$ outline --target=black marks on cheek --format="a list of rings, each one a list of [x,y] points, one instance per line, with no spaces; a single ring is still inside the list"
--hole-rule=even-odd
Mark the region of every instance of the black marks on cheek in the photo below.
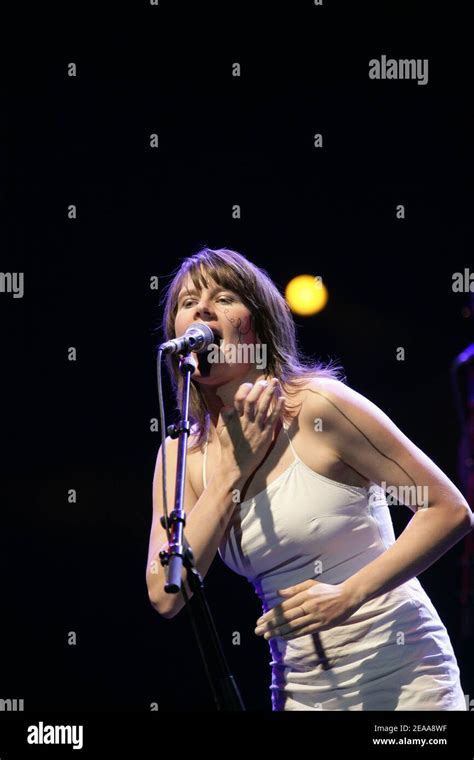
[[[242,320],[238,320],[240,321],[239,330],[238,328],[239,336],[239,340],[241,336],[246,335],[251,331],[252,327],[252,318],[251,316]]]
[[[227,307],[224,311],[225,316],[228,321],[236,331],[238,335],[238,341],[240,344],[242,336],[246,335],[253,327],[253,318],[251,314],[249,317],[241,318],[234,317],[230,316],[229,311],[230,311]]]
[[[233,329],[238,329],[241,320],[231,316],[229,314],[230,309],[228,307],[224,309],[224,313],[225,317],[230,324],[235,328]]]

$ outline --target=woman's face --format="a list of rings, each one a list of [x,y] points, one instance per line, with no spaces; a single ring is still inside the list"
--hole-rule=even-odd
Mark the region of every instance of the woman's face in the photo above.
[[[255,359],[258,354],[256,347],[258,339],[254,330],[252,314],[242,301],[238,293],[220,286],[206,276],[208,287],[197,292],[189,275],[179,293],[175,324],[175,336],[182,336],[188,327],[195,322],[204,322],[222,339],[221,346],[210,345],[203,353],[191,353],[197,363],[197,367],[193,375],[193,379],[205,385],[219,385],[242,377],[255,367]]]

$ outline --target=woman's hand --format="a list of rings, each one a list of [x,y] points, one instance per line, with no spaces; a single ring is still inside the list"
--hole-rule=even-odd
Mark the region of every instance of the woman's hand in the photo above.
[[[257,622],[256,635],[263,635],[267,639],[275,637],[282,638],[286,640],[292,639],[315,632],[329,629],[347,620],[361,605],[343,583],[336,585],[328,584],[313,580],[308,580],[289,588],[276,591],[280,596],[287,597],[282,603],[277,605],[261,617]]]
[[[275,379],[267,383],[259,381],[254,384],[250,383],[243,383],[238,389],[234,397],[234,406],[223,407],[220,412],[216,431],[220,441],[221,459],[222,467],[236,471],[243,477],[248,478],[260,463],[267,452],[271,443],[276,422],[285,399],[280,393],[279,381]]]

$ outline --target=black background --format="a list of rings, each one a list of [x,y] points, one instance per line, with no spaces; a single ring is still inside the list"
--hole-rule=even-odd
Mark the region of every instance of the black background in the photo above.
[[[165,284],[177,263],[203,246],[235,248],[267,271],[280,288],[300,272],[323,276],[331,297],[322,315],[295,319],[302,348],[313,357],[341,359],[350,385],[376,403],[456,484],[459,435],[449,375],[452,360],[473,338],[468,293],[452,293],[452,274],[472,265],[472,144],[470,52],[461,35],[466,23],[454,4],[440,12],[427,4],[332,4],[247,4],[173,3],[161,0],[158,8],[142,3],[76,6],[28,9],[9,50],[3,87],[2,155],[6,159],[1,191],[8,211],[2,234],[2,271],[25,272],[25,298],[0,293],[3,401],[1,573],[4,580],[2,639],[2,697],[24,698],[27,710],[147,711],[157,701],[160,711],[214,709],[185,610],[174,621],[161,620],[148,603],[145,574],[151,516],[151,485],[159,437],[150,431],[150,419],[158,416],[155,358],[160,307],[149,278],[159,276]],[[262,608],[246,580],[233,574],[217,557],[205,580],[208,597],[230,666],[248,710],[270,710],[269,645],[252,632]],[[420,577],[447,628],[460,663],[464,691],[474,697],[471,643],[460,636],[460,543]],[[368,80],[368,61],[383,54],[396,58],[429,58],[429,82]],[[397,534],[412,515],[402,506],[391,509]],[[67,220],[67,205],[77,204],[78,220]],[[323,133],[324,149],[312,147],[315,132]],[[77,346],[78,362],[66,361],[69,346]],[[395,205],[405,204],[406,219],[396,220]],[[406,361],[395,361],[397,346],[406,347]],[[151,133],[159,133],[159,149],[148,147]],[[242,219],[232,220],[232,205],[241,204]],[[68,504],[67,491],[77,489],[78,503]],[[66,76],[69,62],[77,63],[78,76]],[[240,79],[230,75],[235,61],[242,65]],[[166,385],[169,424],[174,407]],[[241,632],[241,646],[231,645],[234,631]],[[76,631],[77,645],[68,645],[68,632]]]

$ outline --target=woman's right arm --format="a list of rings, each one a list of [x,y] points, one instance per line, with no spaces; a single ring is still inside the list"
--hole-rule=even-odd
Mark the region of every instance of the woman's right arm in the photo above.
[[[204,578],[217,552],[232,513],[235,508],[234,489],[241,491],[245,483],[240,473],[229,468],[219,471],[211,477],[202,495],[198,498],[193,489],[187,471],[185,484],[183,509],[186,514],[186,522],[184,533],[192,549],[195,565],[201,577]],[[153,482],[153,515],[146,575],[146,580],[150,602],[156,611],[165,618],[174,618],[186,604],[181,591],[176,594],[168,594],[163,590],[166,580],[165,571],[160,562],[159,554],[161,550],[169,550],[166,532],[159,520],[163,514],[162,481],[162,452],[159,448]],[[178,440],[167,437],[166,442],[167,495],[168,513],[174,509],[174,489],[178,444]],[[182,567],[182,579],[188,598],[193,596],[186,579],[186,568]]]
[[[186,471],[183,509],[186,514],[185,536],[192,549],[195,565],[201,577],[204,578],[217,552],[231,516],[247,481],[268,450],[283,401],[278,384],[242,383],[234,396],[234,405],[221,410],[216,431],[219,438],[221,455],[220,464],[200,497],[195,494]],[[168,594],[164,592],[165,570],[161,565],[159,554],[162,549],[169,549],[166,533],[159,520],[163,513],[162,500],[162,461],[161,448],[158,453],[153,484],[153,515],[146,575],[149,598],[154,608],[165,618],[173,618],[185,605],[182,593]],[[174,503],[174,495],[171,491],[175,481],[178,439],[166,438],[167,487],[168,509],[171,513]],[[182,581],[189,599],[193,596],[186,580],[186,568],[182,568]]]

